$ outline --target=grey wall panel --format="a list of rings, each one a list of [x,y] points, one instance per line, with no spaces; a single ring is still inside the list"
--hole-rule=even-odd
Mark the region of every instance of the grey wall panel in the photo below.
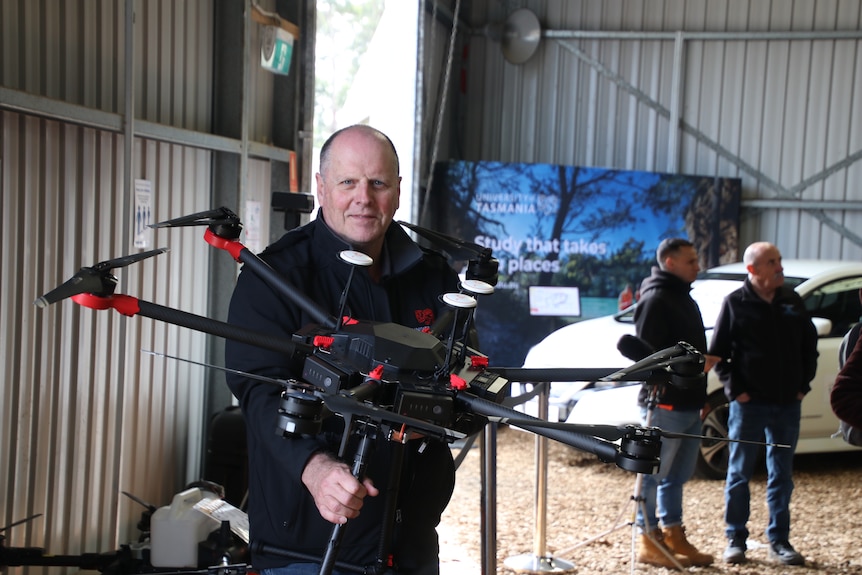
[[[466,130],[462,147],[465,159],[559,163],[665,172],[742,177],[744,200],[796,200],[798,207],[743,207],[741,244],[764,238],[778,243],[786,257],[858,257],[862,236],[849,224],[858,223],[858,210],[818,210],[815,201],[862,201],[857,175],[862,157],[862,143],[855,127],[862,112],[862,6],[857,2],[798,0],[778,3],[740,0],[537,1],[473,3],[467,77],[481,78],[481,85],[471,84],[462,102],[465,118],[482,117],[480,130]],[[524,7],[534,10],[543,26],[543,38],[533,58],[519,66],[504,60],[500,44],[481,32],[489,23],[502,21],[512,11]]]
[[[32,300],[74,275],[83,266],[138,251],[133,245],[133,196],[125,191],[133,178],[151,182],[156,221],[211,209],[213,149],[248,158],[248,175],[236,182],[238,205],[251,198],[262,203],[261,235],[267,237],[271,173],[270,158],[285,159],[288,150],[262,145],[271,142],[273,76],[259,68],[259,27],[252,24],[246,48],[233,32],[243,23],[231,19],[234,29],[219,36],[227,51],[242,51],[249,73],[226,106],[238,111],[245,101],[244,132],[212,136],[214,88],[214,4],[206,0],[72,0],[57,2],[0,1],[0,237],[7,248],[0,253],[0,431],[5,440],[0,452],[0,526],[39,512],[40,518],[4,533],[7,545],[43,547],[53,554],[106,551],[136,540],[141,506],[120,494],[124,490],[156,505],[165,505],[189,480],[200,478],[208,379],[223,387],[224,378],[200,366],[143,353],[148,350],[203,362],[223,341],[143,317],[125,317],[111,310],[91,310],[66,300],[38,310]],[[152,231],[151,247],[166,246],[172,251],[114,272],[120,281],[116,292],[205,316],[211,289],[232,290],[232,276],[225,286],[212,286],[209,261],[230,257],[206,245],[201,227]],[[34,569],[24,571],[59,573],[64,569]],[[131,101],[135,121],[124,118]],[[276,3],[270,0],[260,3],[271,11]]]
[[[56,3],[0,2],[0,20],[14,24],[4,25],[0,49],[0,85],[107,112],[122,113],[125,102],[124,35],[125,3],[112,0],[70,0]],[[135,100],[135,117],[168,125],[209,132],[212,76],[211,57],[213,39],[211,3],[204,0],[135,0],[134,48]]]
[[[142,353],[143,348],[201,362],[205,360],[205,335],[139,317],[127,318],[111,310],[98,311],[79,306],[67,299],[40,310],[33,305],[34,299],[66,281],[82,267],[134,252],[127,222],[130,200],[123,195],[122,136],[2,111],[2,239],[8,248],[0,261],[0,327],[3,331],[0,424],[6,446],[0,452],[3,487],[0,523],[7,524],[35,513],[44,514],[30,525],[12,529],[6,544],[44,547],[53,553],[105,551],[137,539],[135,524],[143,508],[119,494],[124,490],[159,505],[168,503],[178,487],[199,476],[203,368]],[[113,272],[119,279],[118,293],[204,315],[208,248],[198,227],[157,231],[156,244],[170,246],[171,252]],[[136,144],[137,177],[153,182],[155,218],[162,220],[209,208],[205,195],[195,191],[209,189],[210,153],[146,140]]]
[[[201,1],[134,0],[135,17],[135,117],[167,125],[207,132],[211,126],[212,94],[211,90],[212,80],[211,58],[213,38],[212,27],[212,10],[210,3]],[[118,55],[108,60],[122,63],[122,18],[116,32],[119,36]],[[116,71],[116,84],[122,89],[124,72],[121,68]],[[125,101],[121,92],[120,102]],[[121,108],[114,111],[122,112]]]

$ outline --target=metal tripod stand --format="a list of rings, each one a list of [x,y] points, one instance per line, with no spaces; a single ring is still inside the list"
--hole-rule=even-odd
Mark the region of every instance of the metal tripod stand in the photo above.
[[[520,573],[572,572],[575,567],[573,563],[548,554],[546,550],[547,497],[547,438],[537,434],[536,441],[536,468],[535,529],[533,554],[529,553],[506,558],[504,563],[510,568]],[[542,388],[538,396],[538,418],[548,420],[550,384],[541,384]]]
[[[637,473],[630,500],[623,505],[610,528],[571,547],[560,551],[561,554],[567,554],[576,549],[594,542],[624,527],[631,526],[631,549],[630,572],[634,573],[636,560],[637,538],[638,528],[636,518],[638,509],[640,510],[645,522],[643,529],[644,536],[651,541],[653,545],[663,553],[675,567],[678,571],[683,571],[684,567],[667,548],[653,537],[653,526],[648,524],[645,500],[642,494],[644,477],[644,473]],[[647,428],[651,427],[653,412],[657,404],[658,384],[647,383],[642,384],[648,386],[648,392],[646,404],[646,416],[644,426]],[[629,522],[621,522],[627,508],[633,503]]]

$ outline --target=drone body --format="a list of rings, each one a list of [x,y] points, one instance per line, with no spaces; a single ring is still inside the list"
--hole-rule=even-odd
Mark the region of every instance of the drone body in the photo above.
[[[114,293],[117,283],[110,270],[165,250],[104,262],[82,270],[66,283],[35,301],[39,308],[69,296],[80,305],[96,309],[113,308],[127,316],[140,315],[285,354],[293,379],[267,381],[282,388],[276,432],[284,436],[318,434],[323,419],[336,415],[345,419],[339,458],[349,459],[347,437],[359,434],[361,447],[377,437],[400,443],[415,439],[451,442],[477,431],[490,420],[508,423],[597,455],[602,460],[636,473],[654,473],[658,467],[661,430],[602,426],[576,426],[536,419],[502,405],[509,392],[508,368],[488,368],[488,358],[470,346],[469,329],[477,298],[491,294],[496,277],[496,262],[485,248],[477,253],[473,276],[461,285],[461,293],[439,294],[452,315],[424,332],[391,322],[373,322],[347,317],[333,318],[305,294],[299,292],[264,261],[237,241],[242,227],[238,217],[225,207],[156,224],[152,227],[207,225],[204,240],[224,251],[262,278],[273,290],[301,308],[312,321],[288,338],[276,337]],[[521,373],[519,381],[545,382],[563,378],[553,374]],[[367,447],[353,453],[355,476],[362,476]],[[349,254],[341,260],[352,266],[368,265],[365,259]],[[473,247],[460,243],[449,249],[462,254]],[[333,531],[333,556],[337,551],[338,531]],[[567,370],[577,381],[580,374]]]

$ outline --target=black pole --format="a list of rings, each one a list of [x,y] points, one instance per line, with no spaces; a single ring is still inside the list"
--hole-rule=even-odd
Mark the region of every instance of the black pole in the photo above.
[[[331,575],[347,523],[334,525],[328,545],[319,570],[319,575]],[[374,432],[368,434],[367,423],[366,428],[361,434],[361,439],[356,451],[352,470],[352,474],[357,480],[361,481],[367,466],[367,459],[376,436]],[[347,428],[344,433],[350,433]]]
[[[163,306],[138,299],[139,315],[183,327],[233,340],[293,356],[305,357],[313,352],[313,347],[283,337],[268,335],[235,325]]]
[[[271,287],[310,315],[315,322],[328,329],[335,329],[338,324],[338,320],[327,313],[314,301],[304,293],[290,286],[286,279],[255,254],[244,247],[239,253],[239,261],[248,266]]]

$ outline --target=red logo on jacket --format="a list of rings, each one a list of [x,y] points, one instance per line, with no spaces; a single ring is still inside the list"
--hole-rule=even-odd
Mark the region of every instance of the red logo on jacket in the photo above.
[[[434,314],[433,310],[429,308],[421,309],[415,310],[415,316],[417,321],[422,325],[431,325],[434,320]]]

